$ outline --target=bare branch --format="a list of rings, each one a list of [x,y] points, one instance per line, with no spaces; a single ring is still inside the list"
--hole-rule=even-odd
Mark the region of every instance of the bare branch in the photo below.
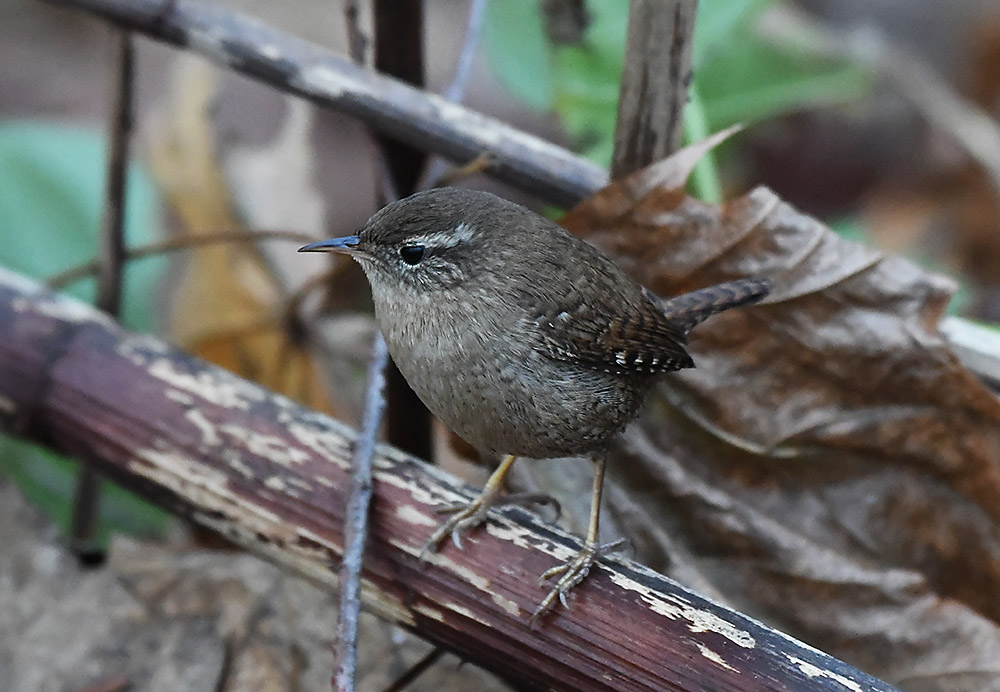
[[[360,24],[360,13],[357,0],[345,0],[344,7],[345,21],[348,37],[349,53],[352,60],[357,64],[361,66],[365,65],[365,58],[368,44],[368,40],[361,29]]]
[[[79,8],[168,43],[186,47],[223,66],[360,119],[379,132],[463,164],[485,152],[493,152],[496,161],[487,171],[492,177],[528,191],[552,203],[569,207],[607,183],[606,171],[550,143],[517,130],[501,122],[354,65],[348,61],[303,40],[283,34],[256,21],[194,0],[52,0],[51,4]]]
[[[469,76],[481,33],[486,8],[487,0],[471,0],[463,42],[455,67],[455,71],[451,82],[443,94],[444,98],[453,102],[461,102],[464,98]]]
[[[390,366],[387,347],[381,332],[376,331],[369,364],[361,435],[356,443],[347,498],[348,511],[344,528],[344,556],[338,574],[341,588],[337,626],[337,640],[334,653],[335,658],[334,689],[340,692],[353,692],[355,687],[359,625],[361,605],[360,588],[369,528],[370,506],[373,492],[372,465],[376,438],[387,403],[385,395],[388,378],[391,392],[392,375],[401,380],[401,375]],[[370,135],[367,139],[376,164],[376,180],[380,198],[386,202],[398,200],[397,185],[399,179],[393,171],[406,163],[405,157],[390,164],[387,152],[392,142],[377,143]],[[351,58],[360,67],[364,67],[364,50],[362,45],[355,46],[355,35],[361,35],[356,6],[353,13],[348,13],[348,31],[351,35]],[[381,23],[384,18],[376,5],[376,34],[383,30]],[[376,42],[376,60],[382,55]],[[425,415],[424,425],[429,429],[430,419]],[[422,16],[422,8],[418,8],[418,15]],[[390,416],[389,427],[394,427]],[[421,152],[420,161],[426,156]]]
[[[668,155],[680,146],[683,130],[683,117],[691,74],[691,57],[697,0],[632,0],[630,7],[625,65],[622,77],[611,177],[618,178]]]
[[[445,653],[441,648],[435,647],[430,651],[416,663],[405,673],[383,690],[383,692],[402,692],[409,684],[417,679],[420,675],[431,667]]]
[[[153,337],[126,332],[93,307],[49,292],[30,280],[0,268],[0,428],[87,460],[124,486],[243,545],[252,552],[333,590],[337,585],[334,566],[342,559],[345,506],[332,500],[343,496],[350,481],[350,457],[356,434],[342,424],[175,349]],[[419,563],[420,548],[436,524],[435,507],[468,497],[468,491],[452,476],[388,447],[377,447],[374,462],[375,504],[365,561],[362,598],[366,608],[524,687],[588,690],[828,690],[859,689],[888,692],[894,688],[739,614],[712,603],[632,561],[613,557],[601,562],[576,594],[572,610],[557,610],[532,631],[527,620],[543,591],[532,578],[580,547],[575,538],[519,508],[502,509],[462,552],[449,547]]]
[[[208,236],[186,235],[142,246],[126,249],[125,260],[129,261],[171,252],[217,244],[232,243],[247,243],[271,240],[284,240],[301,244],[317,240],[312,236],[301,232],[284,230],[241,230],[239,231],[221,231]],[[47,286],[54,290],[61,290],[67,286],[96,274],[100,268],[100,260],[94,260],[85,264],[78,265],[50,277],[46,282]]]
[[[361,606],[360,583],[369,526],[369,509],[373,491],[372,472],[372,461],[375,451],[375,440],[385,405],[385,371],[388,358],[388,352],[382,333],[376,332],[367,375],[367,385],[361,431],[352,458],[351,480],[344,530],[344,553],[338,576],[342,585],[338,625],[337,669],[334,680],[336,690],[353,690],[357,659],[358,620]]]

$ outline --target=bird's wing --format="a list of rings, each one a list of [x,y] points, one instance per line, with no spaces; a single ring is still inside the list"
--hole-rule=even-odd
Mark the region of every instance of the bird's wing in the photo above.
[[[614,293],[610,289],[592,292],[593,297],[604,302],[599,305],[578,305],[558,311],[543,312],[536,319],[545,349],[550,357],[618,374],[632,374],[664,372],[694,367],[693,361],[684,348],[688,332],[707,317],[727,309],[756,303],[767,295],[771,287],[769,281],[758,279],[742,279],[701,289],[664,301],[642,287],[641,297],[620,295],[608,301]],[[623,309],[622,302],[628,302],[629,308]]]
[[[648,374],[694,367],[694,363],[684,348],[685,335],[682,329],[674,325],[651,304],[643,300],[641,309],[629,310],[627,315],[616,314],[614,306],[581,306],[543,313],[536,318],[543,346],[551,358],[617,374]]]

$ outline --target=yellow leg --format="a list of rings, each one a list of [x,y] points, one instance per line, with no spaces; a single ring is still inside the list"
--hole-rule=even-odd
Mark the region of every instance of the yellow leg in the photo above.
[[[489,508],[495,504],[505,478],[511,469],[516,458],[512,455],[507,455],[486,482],[479,496],[470,502],[452,505],[438,509],[440,513],[454,512],[454,516],[437,528],[422,549],[420,558],[424,559],[428,553],[436,550],[441,541],[450,534],[457,548],[461,549],[460,534],[465,530],[476,526],[486,520]]]
[[[599,523],[604,481],[606,468],[606,457],[602,454],[595,462],[595,469],[592,488],[592,499],[588,530],[586,537],[586,543],[596,544],[599,537]]]
[[[592,566],[601,556],[621,548],[626,540],[622,539],[602,545],[598,543],[600,513],[606,464],[606,459],[603,455],[595,460],[595,470],[592,493],[592,501],[588,529],[585,542],[577,554],[563,563],[546,571],[539,577],[539,582],[558,576],[559,578],[530,618],[529,625],[533,625],[537,619],[551,608],[557,597],[564,607],[569,607],[566,598],[567,593],[586,578]]]

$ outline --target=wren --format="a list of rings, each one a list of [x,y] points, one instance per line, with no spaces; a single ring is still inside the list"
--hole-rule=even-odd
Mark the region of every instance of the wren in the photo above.
[[[684,346],[690,329],[719,311],[758,302],[768,294],[770,282],[760,279],[739,279],[663,300],[633,280],[599,250],[528,209],[488,193],[454,188],[441,188],[415,194],[382,208],[354,235],[308,245],[299,250],[344,252],[359,262],[371,285],[376,318],[396,366],[424,404],[452,430],[484,453],[504,457],[478,497],[469,503],[443,509],[454,514],[431,535],[422,554],[434,550],[449,533],[460,548],[459,534],[485,521],[489,508],[505,502],[499,492],[515,458],[591,457],[596,465],[589,527],[584,545],[573,558],[541,575],[540,580],[555,578],[554,584],[531,618],[531,623],[584,579],[596,560],[622,543],[598,544],[598,530],[607,446],[637,414],[659,374],[695,366]]]

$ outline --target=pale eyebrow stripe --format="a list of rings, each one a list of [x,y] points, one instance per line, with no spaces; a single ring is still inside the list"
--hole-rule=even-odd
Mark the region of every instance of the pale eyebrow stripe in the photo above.
[[[469,240],[475,235],[475,229],[470,223],[462,222],[457,225],[453,231],[441,231],[420,235],[416,235],[409,238],[407,242],[411,244],[421,244],[431,247],[436,247],[440,248],[453,247]]]

